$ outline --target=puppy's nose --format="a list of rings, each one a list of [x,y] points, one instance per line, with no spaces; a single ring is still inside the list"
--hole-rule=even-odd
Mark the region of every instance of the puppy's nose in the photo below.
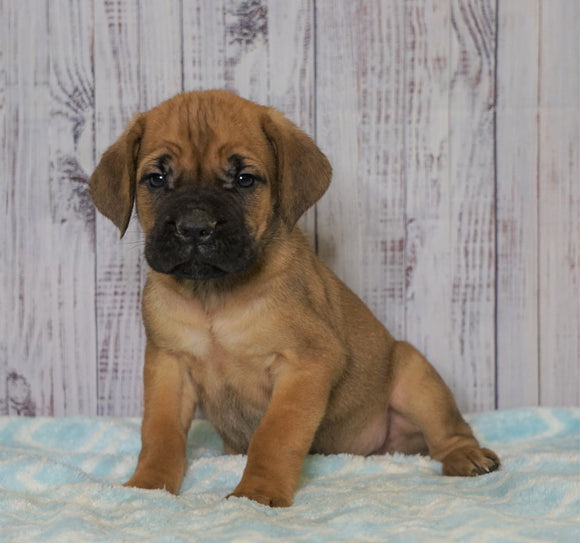
[[[178,237],[187,242],[202,243],[209,241],[212,237],[214,233],[217,221],[204,211],[196,209],[178,219],[175,224],[175,232]]]

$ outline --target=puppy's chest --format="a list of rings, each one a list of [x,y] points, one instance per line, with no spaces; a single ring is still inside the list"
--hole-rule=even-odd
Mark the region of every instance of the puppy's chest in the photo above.
[[[257,301],[246,305],[232,305],[209,311],[199,303],[172,304],[171,310],[151,316],[154,320],[155,340],[158,346],[181,354],[187,363],[201,402],[213,411],[224,410],[229,406],[241,403],[259,411],[265,411],[270,398],[277,359],[275,336],[271,335],[259,323],[264,320],[264,310]]]
[[[181,347],[189,356],[190,371],[200,406],[204,414],[212,423],[230,449],[242,453],[246,452],[253,434],[257,428],[268,406],[272,392],[274,375],[277,356],[272,350],[267,340],[255,331],[245,319],[235,319],[236,315],[216,316],[210,319],[205,319],[193,327],[184,326],[181,330],[179,340]]]

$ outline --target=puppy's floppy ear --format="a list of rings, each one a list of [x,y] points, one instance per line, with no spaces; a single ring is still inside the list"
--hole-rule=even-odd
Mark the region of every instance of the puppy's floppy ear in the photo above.
[[[290,231],[306,210],[317,202],[326,191],[330,183],[332,171],[330,164],[326,157],[317,146],[314,141],[279,112],[269,108],[262,121],[262,128],[274,149],[277,167],[277,191],[278,203],[281,216]]]
[[[136,162],[139,146],[144,130],[144,115],[139,114],[130,121],[121,137],[106,150],[91,177],[89,185],[90,196],[97,209],[117,226],[123,236],[129,224],[135,196],[136,178]]]

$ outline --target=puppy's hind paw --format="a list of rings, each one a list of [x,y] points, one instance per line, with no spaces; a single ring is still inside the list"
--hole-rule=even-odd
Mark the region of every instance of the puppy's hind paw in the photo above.
[[[488,449],[476,447],[463,447],[452,451],[442,461],[443,467],[442,474],[448,476],[476,476],[483,475],[498,470],[501,464],[497,455],[492,451]]]

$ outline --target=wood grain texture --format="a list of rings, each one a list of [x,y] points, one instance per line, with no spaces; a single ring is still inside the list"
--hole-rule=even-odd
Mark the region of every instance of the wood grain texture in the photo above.
[[[180,1],[162,2],[153,2],[146,0],[140,0],[139,9],[139,74],[141,94],[140,106],[141,110],[147,110],[183,91],[183,43],[182,6]]]
[[[224,0],[217,0],[212,2],[205,0],[182,0],[183,56],[183,82],[185,91],[225,87],[225,32]],[[212,29],[208,33],[207,29]]]
[[[453,362],[450,356],[452,339],[457,332],[452,326],[452,272],[451,231],[458,226],[452,222],[449,147],[450,125],[449,119],[451,7],[448,3],[415,0],[405,3],[405,89],[406,248],[406,338],[426,354],[457,395],[461,395],[463,382],[450,380],[453,375]],[[470,406],[463,400],[463,407]]]
[[[95,213],[88,194],[88,180],[93,167],[94,145],[94,86],[91,42],[92,24],[92,5],[87,2],[59,2],[48,3],[50,70],[50,119],[48,137],[50,164],[49,204],[52,215],[52,226],[49,230],[52,257],[45,277],[51,282],[47,289],[51,294],[48,309],[53,325],[55,340],[59,348],[48,362],[52,372],[51,378],[54,389],[51,414],[59,417],[71,412],[96,414],[97,384],[96,379],[96,337],[94,271],[95,267],[94,238]]]
[[[122,241],[111,222],[94,212],[87,196],[87,180],[102,152],[121,134],[130,117],[183,90],[227,87],[246,97],[275,106],[316,139],[335,167],[330,191],[302,223],[322,257],[363,299],[397,337],[410,339],[427,355],[456,393],[461,409],[473,411],[529,405],[580,405],[580,4],[572,0],[331,0],[171,0],[0,0],[0,211],[4,219],[0,242],[0,414],[39,415],[140,415],[144,337],[139,302],[146,266],[142,255],[143,237],[135,218]]]
[[[538,249],[540,333],[540,401],[542,405],[578,405],[580,401],[580,34],[579,30],[580,3],[564,0],[544,1],[540,7],[539,106],[539,236]]]
[[[96,220],[96,288],[98,367],[98,415],[140,415],[142,402],[142,371],[145,339],[141,320],[140,297],[145,266],[142,254],[141,234],[137,221],[133,219],[123,240],[119,242],[119,233],[109,220],[97,213]],[[95,120],[95,137],[96,159],[120,136],[131,117],[141,109],[141,85],[139,73],[139,3],[135,0],[111,0],[94,4]]]
[[[452,226],[450,240],[452,259],[451,325],[454,331],[451,341],[451,385],[461,390],[457,397],[460,406],[478,411],[494,408],[495,402],[495,196],[494,176],[495,38],[495,2],[491,0],[451,1],[451,19],[449,147],[449,178],[451,194],[450,210]]]
[[[327,153],[334,169],[333,183],[327,195],[318,206],[318,242],[320,255],[343,280],[367,302],[376,315],[399,337],[404,336],[405,288],[404,164],[403,117],[403,53],[404,11],[400,3],[333,1],[318,1],[316,5],[317,35],[317,139]]]
[[[497,206],[497,394],[499,408],[510,408],[525,405],[537,405],[539,391],[538,374],[539,370],[538,291],[538,173],[538,107],[539,1],[534,0],[524,3],[518,0],[504,0],[498,4],[497,101],[496,134]]]
[[[54,266],[51,244],[54,225],[51,209],[47,204],[50,200],[48,131],[49,127],[49,102],[48,9],[47,2],[24,1],[20,2],[5,2],[2,6],[2,34],[6,33],[3,54],[6,69],[5,90],[5,138],[2,143],[6,177],[1,182],[1,199],[5,210],[4,229],[0,248],[4,294],[0,320],[0,352],[4,356],[1,394],[4,414],[35,415],[48,415],[54,413],[54,392],[60,394],[59,383],[54,387],[52,365],[60,353],[58,338],[59,321],[52,321],[52,309],[56,293],[53,289]]]
[[[3,158],[0,162],[0,212],[3,217],[9,217],[11,203],[9,195],[9,181],[11,177],[10,166],[8,135],[9,131],[6,109],[7,103],[7,81],[8,77],[7,54],[9,44],[13,38],[12,34],[8,30],[9,17],[7,4],[7,0],[0,0],[0,148]],[[9,315],[9,310],[5,309],[0,312],[0,415],[7,415],[9,399],[6,386],[9,369],[11,353],[9,355],[8,334],[7,324]],[[0,259],[0,308],[8,308],[10,303],[9,294],[13,279],[13,270],[5,263],[7,259]],[[7,253],[8,239],[0,236],[0,255]]]

